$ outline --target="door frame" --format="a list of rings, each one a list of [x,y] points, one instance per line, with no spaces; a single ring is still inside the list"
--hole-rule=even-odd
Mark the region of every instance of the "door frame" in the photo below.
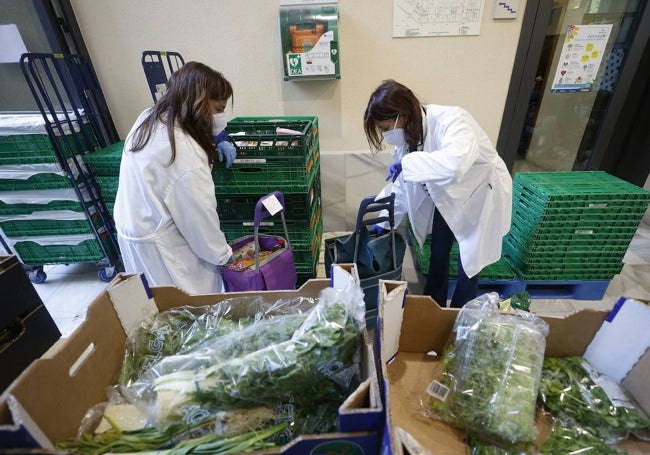
[[[648,72],[643,67],[643,63],[648,64],[646,49],[650,40],[650,8],[644,7],[631,43],[614,92],[602,121],[586,170],[603,170],[625,174],[616,164],[620,161],[617,157],[625,154],[626,139],[636,123],[634,121],[639,111],[640,97],[644,94],[649,78]],[[521,32],[517,49],[500,129],[496,146],[511,173],[512,171],[527,112],[546,33],[546,29],[550,19],[554,2],[550,0],[542,0],[538,2],[527,2],[523,13]],[[650,164],[645,171],[646,177],[650,169]]]

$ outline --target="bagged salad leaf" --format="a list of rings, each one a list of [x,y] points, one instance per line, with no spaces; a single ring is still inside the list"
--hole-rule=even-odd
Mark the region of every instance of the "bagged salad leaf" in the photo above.
[[[555,418],[550,433],[543,443],[540,449],[540,453],[544,455],[565,455],[569,454],[592,455],[624,455],[626,452],[610,445],[576,423],[565,419]]]
[[[291,435],[336,431],[337,409],[360,382],[360,364],[365,323],[365,306],[361,288],[354,284],[345,289],[326,288],[322,291],[315,306],[305,313],[276,315],[269,319],[256,321],[246,327],[223,335],[210,337],[195,345],[193,350],[161,358],[134,381],[122,388],[123,394],[144,412],[155,426],[164,429],[180,425],[191,425],[202,419],[212,419],[223,413],[232,413],[255,409],[258,415],[292,422]]]
[[[632,434],[643,439],[650,439],[650,420],[621,387],[608,377],[595,370],[588,361],[581,357],[569,357],[565,358],[549,358],[544,361],[540,391],[540,398],[545,409],[555,416],[567,418],[576,423],[595,436],[607,442],[612,443],[626,438]]]
[[[519,449],[533,444],[537,435],[535,423],[535,410],[548,329],[547,323],[532,314],[520,311],[510,314],[499,313],[499,294],[489,292],[467,303],[459,312],[443,354],[443,373],[432,382],[428,390],[430,415],[467,431],[469,435],[508,450]]]
[[[148,320],[144,321],[129,334],[126,344],[125,354],[117,384],[128,385],[135,381],[151,367],[165,357],[194,351],[201,345],[214,339],[243,329],[260,321],[284,314],[300,314],[314,306],[314,299],[299,297],[291,299],[283,299],[273,302],[266,302],[262,297],[236,297],[211,305],[199,307],[183,306],[160,312]]]

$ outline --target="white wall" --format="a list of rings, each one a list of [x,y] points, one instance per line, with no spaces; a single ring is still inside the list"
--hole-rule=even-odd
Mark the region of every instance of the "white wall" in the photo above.
[[[362,128],[362,118],[370,92],[385,78],[393,78],[412,88],[423,102],[460,105],[472,112],[495,143],[497,138],[520,31],[525,0],[521,2],[519,17],[514,20],[492,20],[491,13],[495,0],[486,0],[480,36],[457,37],[392,38],[392,0],[339,0],[339,36],[341,80],[284,82],[279,27],[279,2],[275,0],[114,0],[104,1],[72,0],[73,8],[121,138],[125,136],[138,114],[152,102],[140,60],[142,50],[178,51],[187,60],[200,61],[222,72],[232,83],[235,91],[234,116],[318,115],[319,119],[321,152],[368,150]]]

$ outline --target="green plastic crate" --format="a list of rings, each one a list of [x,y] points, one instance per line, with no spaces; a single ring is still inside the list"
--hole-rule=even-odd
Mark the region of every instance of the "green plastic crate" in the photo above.
[[[229,170],[222,166],[215,166],[212,172],[216,194],[231,194],[235,193],[244,194],[266,194],[276,190],[286,193],[304,193],[308,192],[315,178],[320,172],[320,157],[317,149],[305,157],[293,158],[265,159],[236,161]]]
[[[319,136],[318,125],[318,120],[316,116],[301,116],[285,117],[280,116],[276,117],[236,117],[228,122],[226,129],[236,146],[239,158],[303,157],[309,155],[314,149],[318,149]],[[278,133],[277,128],[294,131],[297,133]]]
[[[93,234],[93,225],[96,229],[100,229],[103,225],[102,220],[98,213],[94,213],[90,219],[67,220],[63,219],[27,219],[4,221],[0,221],[0,227],[6,236],[11,237],[32,237],[66,235],[87,234]]]
[[[621,271],[624,264],[620,262],[610,261],[599,262],[585,260],[580,262],[558,261],[550,261],[544,264],[532,264],[524,262],[519,256],[508,251],[505,251],[504,256],[519,278],[526,280],[545,280],[549,281],[564,280],[610,280]]]
[[[18,134],[14,135],[0,136],[0,158],[4,161],[4,157],[18,157],[25,152],[32,152],[31,155],[52,156],[56,156],[54,147],[48,135],[46,134]]]
[[[526,261],[537,256],[560,259],[566,256],[594,253],[598,255],[605,254],[622,258],[629,248],[629,242],[625,241],[615,242],[607,242],[595,243],[591,240],[564,242],[550,241],[544,244],[540,242],[534,245],[523,245],[515,238],[510,236],[506,236],[503,241],[504,249],[508,249],[516,253]]]
[[[244,194],[217,194],[217,211],[221,221],[244,221],[252,219],[256,205],[259,200],[265,194],[252,194],[248,195]],[[283,193],[285,206],[285,219],[288,221],[295,221],[308,220],[312,213],[316,204],[320,204],[321,198],[321,189],[320,176],[316,176],[308,192],[304,193]]]
[[[15,242],[13,248],[20,258],[22,263],[28,265],[61,264],[65,264],[85,262],[97,262],[106,258],[102,250],[102,247],[97,239],[91,239],[85,240],[75,245],[57,244],[42,245],[38,243],[38,239],[26,239]],[[108,234],[104,233],[101,238],[102,243],[107,251],[109,257],[115,257],[117,253],[108,239]]]
[[[515,174],[513,181],[513,187],[524,187],[550,201],[555,200],[561,200],[565,198],[571,200],[577,196],[584,198],[592,197],[613,199],[622,195],[635,195],[646,199],[650,198],[650,193],[642,188],[602,171],[567,171],[565,172],[520,172]]]
[[[124,146],[124,141],[120,141],[106,147],[95,151],[84,156],[84,160],[93,170],[97,176],[119,176],[121,159]]]
[[[100,189],[103,198],[106,203],[114,203],[115,201],[118,188],[119,181],[119,177],[113,176],[96,176],[95,179]]]
[[[600,230],[586,229],[576,229],[571,232],[561,233],[541,233],[529,230],[516,224],[512,224],[507,236],[513,238],[518,242],[533,250],[538,244],[547,245],[555,243],[559,245],[566,245],[575,242],[579,243],[590,242],[594,244],[610,244],[619,245],[623,243],[629,244],[636,233],[630,230],[626,232],[621,233],[613,229],[608,229],[604,227]]]
[[[322,207],[316,206],[309,220],[295,222],[287,221],[287,228],[289,235],[289,240],[291,245],[302,249],[311,248],[315,237],[320,232],[322,232]],[[221,229],[226,236],[228,242],[232,242],[239,238],[254,234],[254,229],[252,220],[249,222],[221,222]],[[273,218],[268,218],[262,221],[259,230],[260,234],[285,236],[281,220]]]
[[[45,211],[66,210],[80,212],[84,210],[84,205],[88,206],[93,203],[86,201],[83,205],[80,201],[60,200],[53,200],[47,203],[38,204],[24,203],[15,203],[17,204],[6,203],[0,200],[0,216],[13,215],[21,215],[28,214],[40,211]]]
[[[40,173],[36,173],[26,179],[0,179],[0,191],[26,191],[51,189],[73,188],[73,183],[70,178],[65,175],[60,175],[55,173],[45,172]],[[83,183],[83,177],[79,176],[77,180],[78,184]]]

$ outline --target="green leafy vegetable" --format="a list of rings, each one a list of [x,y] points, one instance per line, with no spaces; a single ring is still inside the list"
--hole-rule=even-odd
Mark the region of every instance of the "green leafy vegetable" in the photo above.
[[[545,323],[532,315],[509,315],[498,313],[498,295],[485,302],[467,303],[459,313],[444,355],[444,371],[439,381],[433,382],[430,392],[435,397],[431,402],[431,407],[435,415],[457,427],[467,430],[470,434],[509,450],[532,444],[536,438],[535,410],[545,346],[545,339],[548,329]]]
[[[322,292],[318,302],[308,314],[285,314],[255,323],[235,332],[220,336],[213,336],[195,345],[195,349],[184,354],[165,357],[128,386],[122,388],[124,395],[141,409],[149,410],[148,418],[160,428],[191,423],[219,412],[259,407],[275,410],[289,416],[294,434],[319,433],[336,430],[337,409],[360,382],[360,362],[365,308],[360,289],[357,297],[346,295],[344,291],[328,288]]]
[[[599,373],[582,357],[569,357],[567,358],[546,358],[544,363],[540,388],[540,398],[546,410],[559,417],[567,417],[592,434],[610,443],[626,438],[631,434],[647,439],[650,434],[650,420],[620,387],[609,378]]]
[[[151,451],[155,450],[157,455],[210,454],[216,455],[237,454],[248,451],[267,449],[275,446],[271,439],[286,430],[288,423],[284,422],[263,430],[247,432],[239,435],[228,437],[216,434],[209,434],[194,438],[184,439],[173,448],[169,448],[189,431],[187,427],[171,429],[162,432],[155,428],[149,428],[132,431],[121,431],[116,425],[110,430],[97,435],[84,434],[79,437],[60,442],[55,446],[58,449],[81,454],[96,455],[107,453],[121,453]]]
[[[569,454],[592,455],[623,455],[625,452],[609,445],[586,430],[573,422],[567,422],[560,419],[555,419],[551,432],[540,448],[540,452],[545,455],[565,455]]]

